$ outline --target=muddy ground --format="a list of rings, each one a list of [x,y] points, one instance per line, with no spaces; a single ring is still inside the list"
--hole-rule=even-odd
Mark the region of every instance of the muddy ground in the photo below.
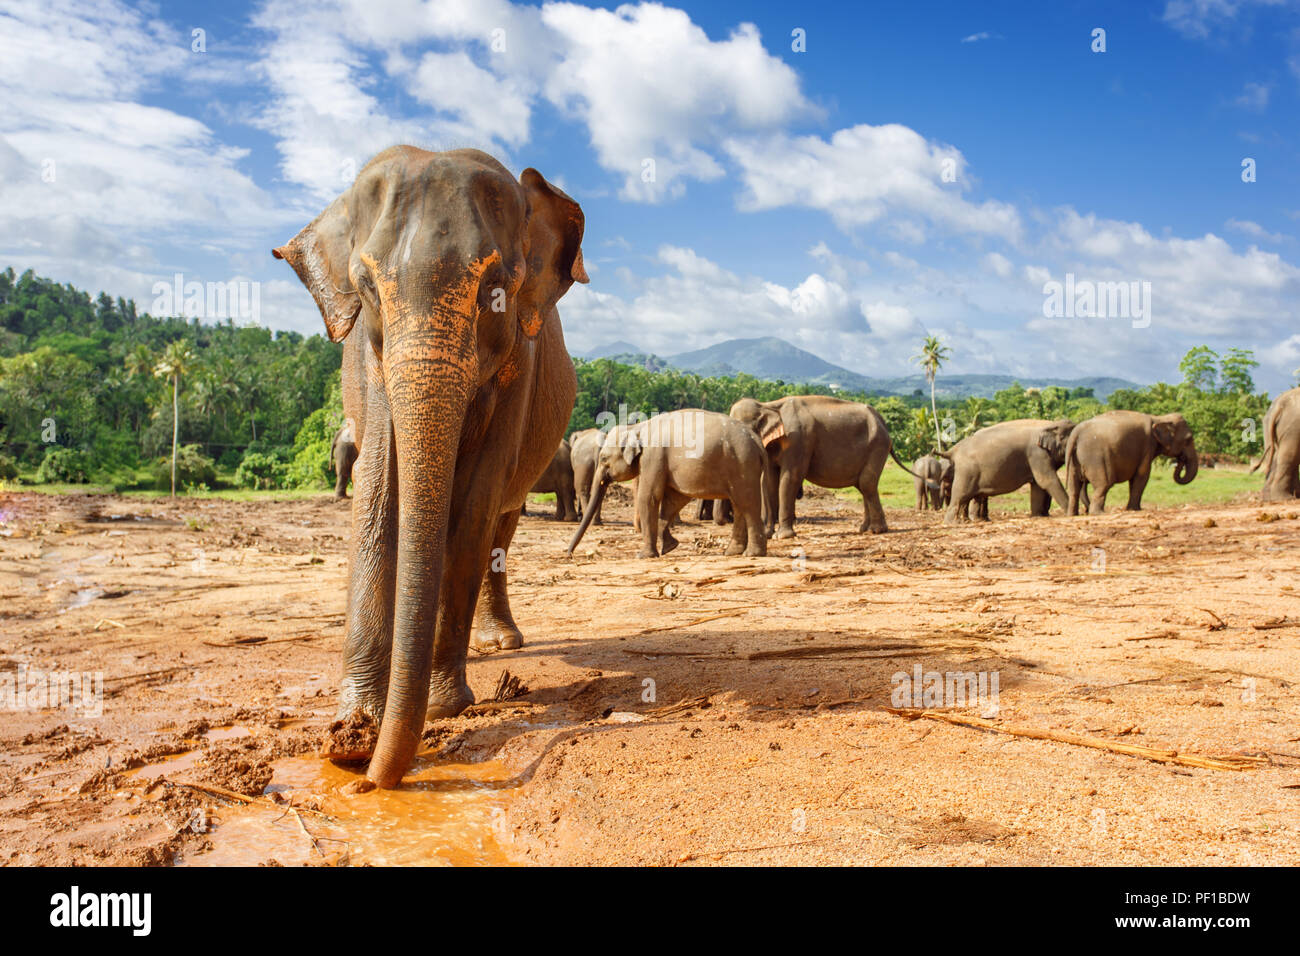
[[[408,788],[391,794],[353,792],[361,771],[322,763],[312,752],[333,711],[343,632],[349,506],[326,497],[274,502],[8,494],[0,507],[0,684],[58,671],[102,673],[102,714],[33,705],[0,711],[0,862],[8,864],[398,863],[1300,864],[1300,508],[1247,502],[1072,519],[995,515],[993,523],[944,529],[937,514],[888,509],[889,535],[859,535],[860,503],[809,488],[795,541],[773,542],[768,558],[725,558],[726,531],[692,522],[680,529],[681,549],[660,560],[637,560],[626,496],[613,500],[572,561],[562,554],[571,529],[535,512],[522,521],[511,556],[514,611],[529,643],[520,651],[470,658],[469,681],[483,702],[508,670],[526,689],[427,728],[428,748]],[[935,701],[930,713],[988,718],[981,729],[891,713],[896,674],[915,669],[997,676],[997,700]],[[1180,754],[1165,762],[1005,731],[1055,731]],[[1211,769],[1180,763],[1187,755],[1225,760]]]

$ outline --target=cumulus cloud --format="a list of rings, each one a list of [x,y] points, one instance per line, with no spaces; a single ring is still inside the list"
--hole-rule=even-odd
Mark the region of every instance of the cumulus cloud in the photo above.
[[[1022,230],[1019,214],[1013,205],[992,200],[974,204],[961,196],[969,177],[965,158],[956,148],[930,142],[909,127],[896,124],[874,126],[863,124],[835,132],[828,141],[817,136],[794,137],[781,133],[767,136],[729,139],[724,148],[739,166],[745,190],[740,200],[741,208],[753,211],[797,204],[824,211],[844,230],[886,221],[898,236],[912,242],[925,237],[922,221],[948,232],[995,236],[1016,242]],[[956,181],[944,182],[945,171]]]
[[[1244,86],[1242,91],[1234,101],[1235,105],[1253,111],[1263,111],[1268,105],[1271,89],[1270,85],[1252,82],[1248,82]]]

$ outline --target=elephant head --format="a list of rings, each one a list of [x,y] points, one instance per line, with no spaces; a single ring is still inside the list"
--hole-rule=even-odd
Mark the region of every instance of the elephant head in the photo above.
[[[1043,428],[1038,439],[1038,445],[1047,451],[1055,468],[1060,468],[1065,461],[1067,441],[1076,424],[1070,419],[1060,419]]]
[[[645,437],[636,426],[617,426],[606,435],[597,455],[597,467],[593,477],[589,501],[583,505],[582,519],[566,552],[571,555],[578,545],[595,516],[599,512],[608,486],[615,481],[629,481],[639,476],[641,463],[641,456],[645,446]]]
[[[538,335],[544,320],[573,282],[587,282],[581,251],[584,217],[578,204],[530,168],[517,180],[490,155],[471,149],[436,153],[401,145],[382,152],[364,167],[352,185],[294,238],[272,252],[291,265],[319,306],[330,339],[340,342],[357,326],[372,350],[367,375],[371,390],[381,389],[390,421],[396,485],[385,497],[396,500],[396,581],[389,605],[392,611],[392,650],[380,733],[369,770],[370,778],[384,788],[397,784],[417,750],[425,719],[449,523],[466,490],[456,483],[458,456],[472,456],[491,421],[498,389],[519,373],[508,363]]]
[[[1157,445],[1157,453],[1176,460],[1174,479],[1180,485],[1190,483],[1197,475],[1199,463],[1191,429],[1181,414],[1174,413],[1166,415],[1152,417],[1152,433]]]
[[[745,398],[736,402],[730,410],[730,416],[735,419],[751,426],[758,435],[765,448],[772,452],[771,446],[785,436],[786,432],[780,411],[762,404],[752,398]]]

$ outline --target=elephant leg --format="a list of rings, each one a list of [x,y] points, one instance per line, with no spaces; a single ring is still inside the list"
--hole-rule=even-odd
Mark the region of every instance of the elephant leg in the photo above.
[[[1080,489],[1080,503],[1085,513],[1090,509],[1090,497],[1087,483],[1084,483]]]
[[[340,449],[336,457],[335,465],[336,475],[335,498],[340,499],[346,499],[348,486],[352,471],[355,465],[356,455],[355,448],[351,451]]]
[[[391,657],[397,557],[397,481],[394,433],[382,384],[369,388],[367,418],[370,424],[356,467],[354,525],[349,558],[349,587],[343,675],[336,720],[345,721],[359,716],[373,721],[376,736],[359,747],[355,743],[329,735],[322,745],[322,756],[338,760],[368,759],[373,748],[386,703]]]
[[[802,484],[802,477],[795,473],[793,469],[782,468],[780,475],[778,499],[779,517],[774,537],[778,539],[787,539],[795,536],[795,532],[793,527],[795,515],[795,502],[799,489]]]
[[[729,498],[720,500],[715,510],[715,516],[714,521],[717,526],[724,526],[728,523],[734,521],[734,508]]]
[[[915,510],[920,511],[924,510],[927,505],[927,492],[924,482],[918,479],[914,482],[915,488]]]
[[[1106,483],[1099,483],[1094,485],[1091,500],[1088,505],[1088,514],[1093,515],[1098,515],[1104,513],[1106,497],[1112,484]]]
[[[1084,484],[1083,477],[1079,468],[1073,464],[1067,467],[1067,479],[1069,487],[1067,489],[1067,503],[1066,514],[1070,516],[1077,515]]]
[[[1046,451],[1039,449],[1028,458],[1032,476],[1032,481],[1047,492],[1063,511],[1068,510],[1069,500],[1056,469],[1053,465]]]
[[[1049,512],[1051,503],[1051,499],[1047,492],[1036,484],[1031,483],[1030,488],[1030,493],[1031,515],[1039,517],[1047,516]]]
[[[515,649],[523,645],[523,637],[514,620],[509,603],[507,573],[506,567],[509,548],[518,523],[519,514],[511,511],[500,516],[492,540],[490,556],[479,597],[472,637],[472,647],[482,653]]]
[[[860,475],[857,487],[863,497],[864,517],[858,531],[876,534],[886,533],[888,529],[885,515],[878,491],[879,472],[868,465]]]
[[[714,510],[714,504],[713,499],[703,498],[699,500],[696,517],[698,521],[713,520]]]
[[[1126,510],[1135,511],[1141,510],[1141,500],[1146,486],[1150,477],[1150,471],[1149,467],[1141,470],[1132,477],[1129,482],[1129,492]]]
[[[665,556],[679,545],[679,541],[671,534],[671,527],[677,520],[681,511],[693,498],[673,488],[669,488],[665,490],[661,511],[664,522],[661,534],[661,541],[660,554]]]
[[[639,527],[639,531],[642,537],[642,547],[635,557],[642,558],[658,557],[658,531],[661,497],[655,494],[650,482],[642,480],[637,490],[635,511]]]
[[[976,515],[977,520],[984,522],[990,521],[989,508],[989,495],[979,495],[975,497]]]
[[[952,525],[970,520],[969,515],[969,504],[976,496],[976,482],[967,476],[959,474],[954,480],[951,502],[945,515],[944,520],[945,525]]]

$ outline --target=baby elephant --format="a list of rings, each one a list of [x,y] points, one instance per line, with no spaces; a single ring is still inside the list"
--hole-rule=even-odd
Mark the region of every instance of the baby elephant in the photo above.
[[[578,517],[575,502],[575,492],[570,444],[565,440],[561,440],[549,466],[530,489],[530,493],[554,493],[556,501],[555,521],[577,521]],[[527,514],[527,503],[521,506],[521,514]]]
[[[948,451],[936,454],[953,462],[954,471],[951,502],[945,515],[945,525],[967,519],[969,502],[982,496],[1008,494],[1029,482],[1031,494],[1031,514],[1045,517],[1054,499],[1063,510],[1068,507],[1068,499],[1057,472],[1065,460],[1067,442],[1076,424],[1067,418],[1056,421],[1025,419],[1000,423],[987,427],[964,439]],[[986,505],[976,502],[982,520],[988,520]]]
[[[636,557],[653,557],[670,552],[678,543],[668,530],[685,504],[693,498],[728,498],[733,505],[734,523],[727,555],[765,556],[766,542],[763,525],[763,487],[769,461],[760,441],[753,429],[723,414],[697,409],[686,409],[661,414],[643,422],[611,429],[600,450],[590,500],[583,508],[583,518],[567,551],[572,554],[595,515],[611,482],[638,479],[634,502],[644,544]],[[659,526],[662,513],[664,523],[661,536]]]
[[[912,470],[915,474],[916,510],[926,510],[927,506],[933,510],[941,510],[949,504],[952,493],[953,465],[951,461],[931,455],[925,455],[915,461]]]

